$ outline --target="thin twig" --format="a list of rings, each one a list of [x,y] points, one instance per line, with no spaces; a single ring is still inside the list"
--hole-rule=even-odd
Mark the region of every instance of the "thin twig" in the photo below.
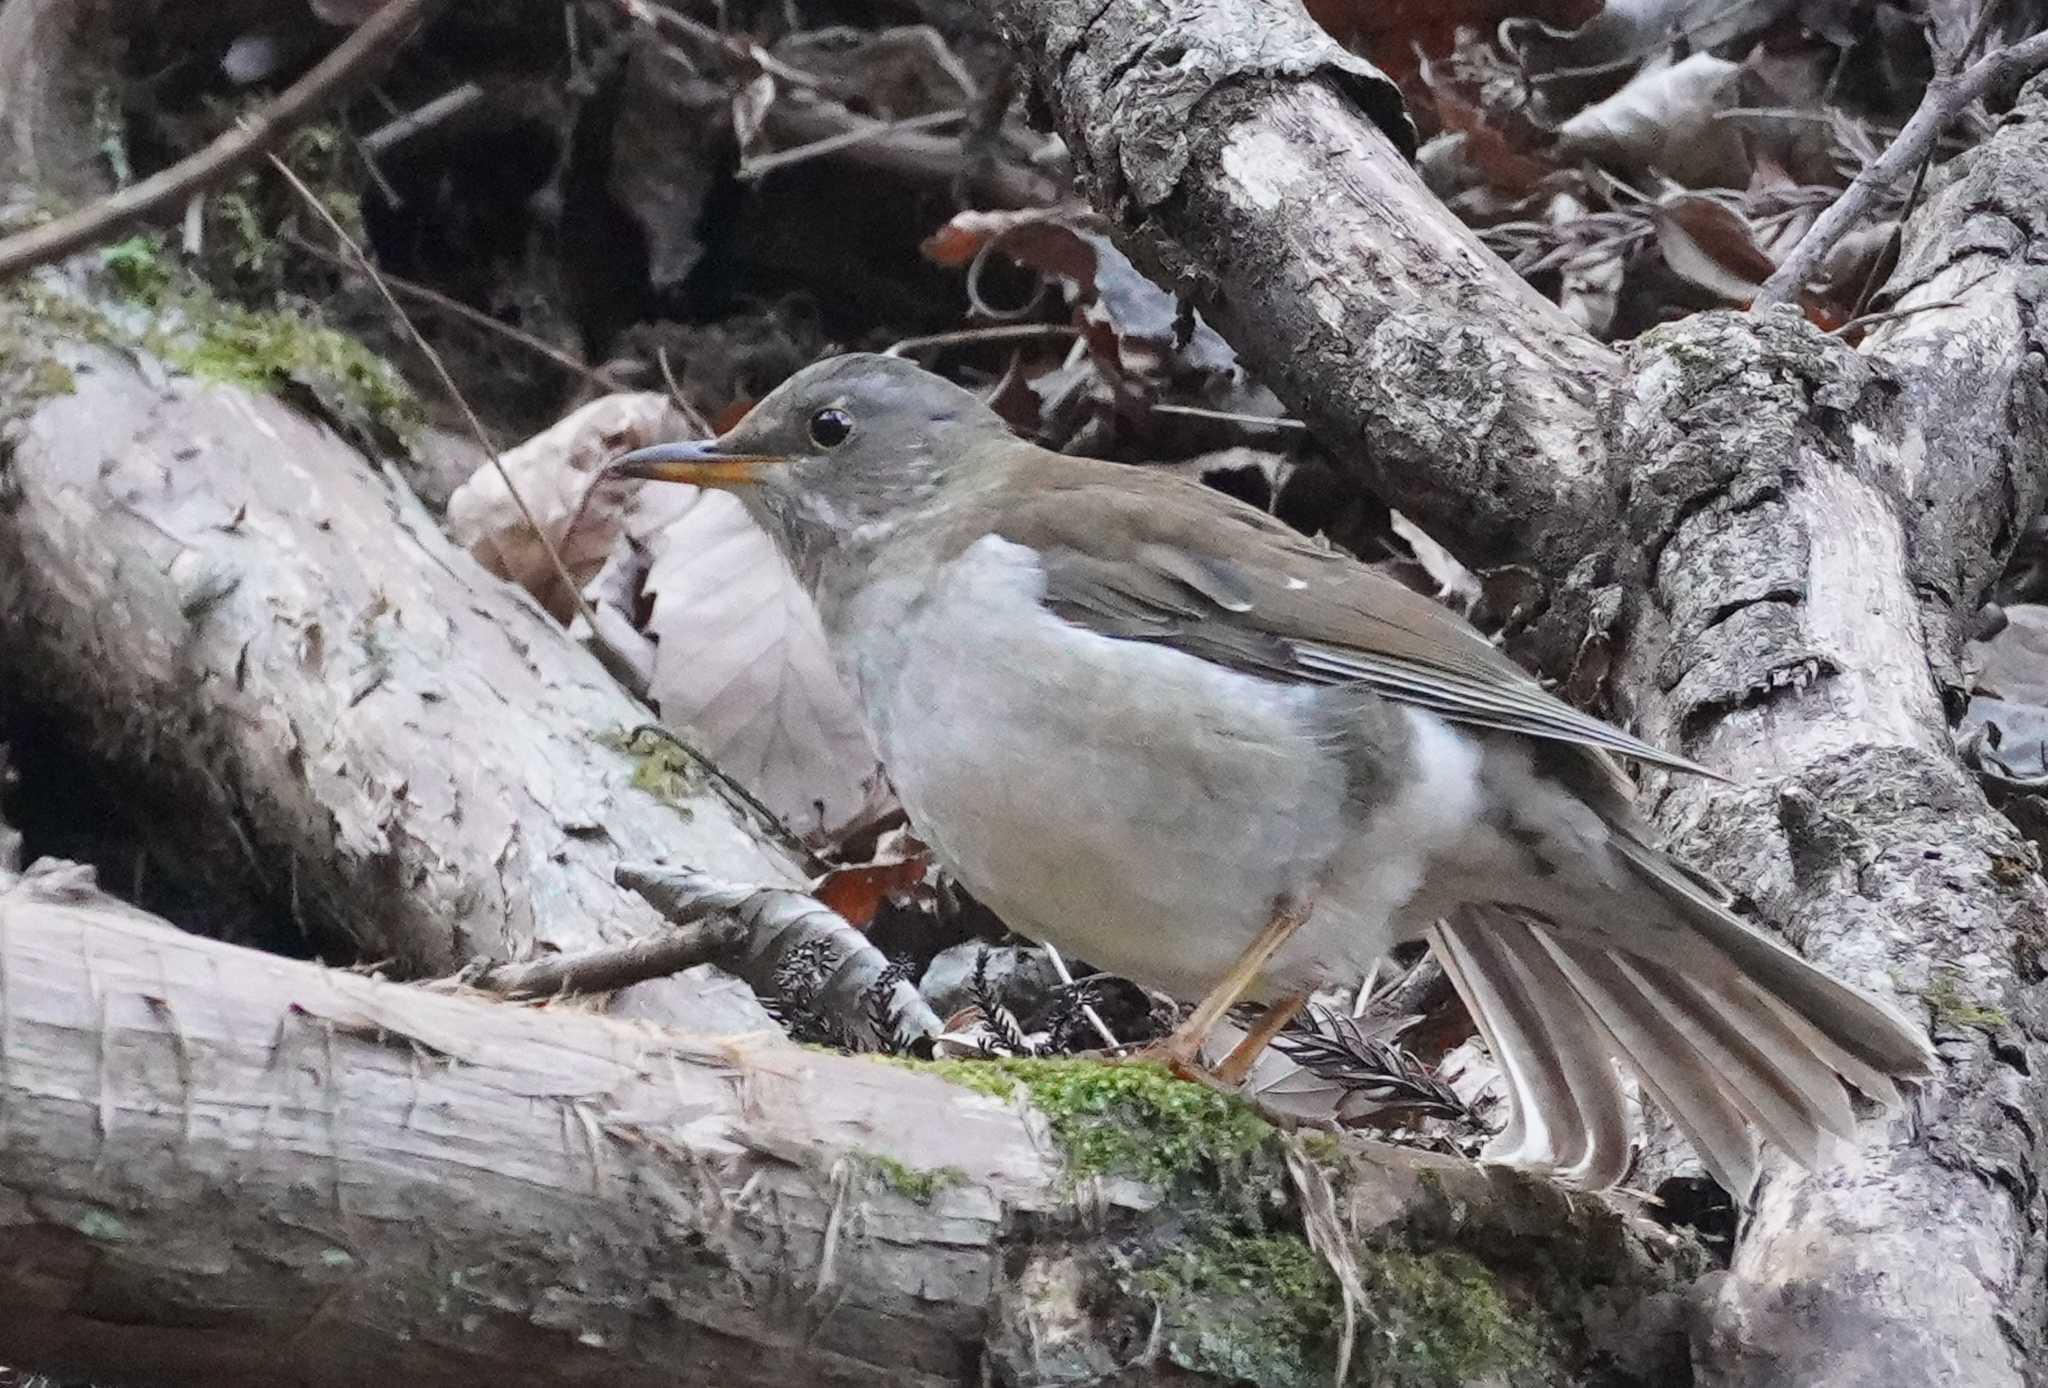
[[[451,400],[457,406],[478,445],[484,450],[525,522],[540,542],[558,580],[563,584],[576,610],[590,628],[593,642],[604,640],[598,621],[562,558],[556,542],[540,524],[505,465],[501,455],[440,356],[405,311],[376,267],[327,207],[282,160],[267,152],[265,157],[305,203],[325,223],[356,265],[370,280],[415,345],[425,355]]]
[[[972,328],[905,338],[895,342],[885,349],[884,355],[900,357],[919,351],[965,345],[1044,340],[1068,341],[1078,336],[1078,329],[1069,324],[1005,324]]]
[[[963,108],[951,108],[899,120],[887,121],[870,120],[847,113],[849,119],[860,122],[838,133],[792,148],[742,160],[734,176],[742,182],[754,181],[773,171],[886,137],[919,132],[961,123],[969,114]]]
[[[1840,197],[1823,212],[1753,300],[1753,313],[1794,301],[1817,274],[1828,253],[1862,220],[1876,201],[1928,155],[1936,140],[1959,115],[1997,86],[2009,84],[2048,66],[2048,32],[1992,52],[1964,69],[1959,66],[1969,44],[1957,58],[1959,70],[1938,73],[1929,83],[1920,104],[1891,145],[1861,170]]]
[[[1093,1005],[1083,1001],[1080,1009],[1112,1053],[1123,1049],[1123,1043],[1119,1042]],[[1072,989],[1075,981],[1058,949],[1049,942],[1041,942],[1041,948],[1064,986]]]
[[[708,438],[715,434],[709,423],[684,395],[671,368],[665,345],[656,344],[656,357],[661,374],[669,392],[671,402],[700,437]]]
[[[473,80],[465,82],[360,138],[360,147],[372,156],[381,155],[389,149],[458,114],[482,98],[482,86]]]
[[[521,962],[498,964],[461,981],[478,989],[510,997],[533,998],[611,992],[651,979],[670,976],[704,963],[717,963],[747,939],[748,929],[732,915],[717,914],[622,944]]]
[[[1963,307],[1964,300],[1951,298],[1872,313],[1867,313],[1851,319],[1828,331],[1831,335],[1842,336],[1883,323],[1913,316],[1922,312]]]
[[[386,284],[400,294],[420,301],[529,349],[598,387],[614,392],[631,390],[632,386],[604,367],[590,365],[579,358],[539,338],[430,287],[384,271],[378,271]],[[294,247],[338,266],[354,270],[358,266],[348,259],[295,234],[288,237]]]
[[[266,155],[281,138],[319,114],[354,85],[369,80],[447,0],[392,0],[272,103],[245,118],[201,150],[158,173],[74,213],[0,240],[0,280],[114,238],[134,225],[179,211],[197,192],[226,180]]]
[[[1154,413],[1174,415],[1271,428],[1281,430],[1305,430],[1309,427],[1303,420],[1284,416],[1268,416],[1218,410],[1202,407],[1165,403],[1153,403],[1148,408]]]

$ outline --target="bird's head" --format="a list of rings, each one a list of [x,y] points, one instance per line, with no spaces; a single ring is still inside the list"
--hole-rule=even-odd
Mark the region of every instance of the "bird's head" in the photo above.
[[[819,362],[795,374],[754,406],[741,423],[715,439],[662,444],[630,452],[612,466],[615,475],[695,484],[734,492],[803,572],[803,558],[841,545],[880,537],[932,505],[948,476],[988,455],[992,446],[1016,444],[1000,417],[969,392],[903,359],[873,354],[850,354]]]

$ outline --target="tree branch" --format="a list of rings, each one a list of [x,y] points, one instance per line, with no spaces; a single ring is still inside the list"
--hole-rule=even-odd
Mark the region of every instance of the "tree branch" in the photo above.
[[[1032,67],[1096,206],[1118,224],[1118,242],[1171,286],[1187,294],[1300,419],[1341,459],[1358,464],[1375,494],[1415,519],[1478,568],[1521,563],[1555,583],[1586,556],[1589,536],[1610,535],[1615,504],[1595,401],[1615,359],[1512,273],[1426,190],[1403,156],[1404,124],[1391,83],[1331,41],[1293,4],[1224,5],[1111,0],[980,0],[974,8],[1004,30]]]
[[[1953,121],[1990,91],[2013,85],[2048,66],[2048,33],[2042,33],[1990,53],[1965,69],[1938,73],[1928,85],[1916,110],[1887,149],[1860,171],[1840,197],[1824,210],[1757,294],[1751,306],[1752,313],[1793,302],[1817,275],[1829,252],[1866,217],[1874,201],[1928,158],[1935,144]],[[1987,11],[1997,0],[1986,0]]]
[[[938,1388],[997,1382],[1242,1382],[1220,1345],[1244,1343],[1307,1365],[1331,1350],[1312,1299],[1253,1342],[1241,1317],[1271,1289],[1207,1285],[1186,1271],[1228,1209],[1259,1209],[1258,1250],[1292,1250],[1291,1275],[1314,1282],[1305,1211],[1278,1135],[1255,1128],[1225,1173],[1204,1165],[1201,1127],[1161,1129],[1184,1153],[1185,1182],[1067,1167],[1040,1113],[925,1073],[755,1037],[721,1041],[561,1008],[518,1008],[392,984],[183,935],[96,893],[74,870],[48,864],[0,890],[0,1305],[0,1363],[95,1380],[202,1386],[257,1380],[325,1388],[398,1380],[422,1388],[781,1388],[790,1383]],[[1683,1257],[1668,1238],[1602,1204],[1512,1173],[1364,1142],[1323,1159],[1345,1203],[1316,1212],[1373,1278],[1375,1332],[1358,1349],[1367,1370],[1419,1381],[1449,1344],[1481,1369],[1512,1366],[1535,1381],[1581,1381],[1591,1358],[1634,1354],[1675,1373],[1658,1307]],[[1099,1142],[1150,1112],[1106,1093],[1090,1115]]]
[[[0,241],[0,281],[116,237],[134,225],[176,213],[194,194],[221,182],[253,164],[286,135],[377,74],[446,0],[390,0],[294,85],[269,104],[191,156],[90,206]]]

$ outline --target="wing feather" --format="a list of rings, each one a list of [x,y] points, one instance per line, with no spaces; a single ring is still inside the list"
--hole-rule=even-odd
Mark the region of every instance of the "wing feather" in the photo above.
[[[1593,749],[1676,771],[1714,776],[1691,760],[1657,748],[1556,698],[1458,616],[1349,557],[1319,547],[1264,513],[1183,478],[1047,453],[1030,469],[1030,482],[992,497],[977,532],[1032,546],[1044,565],[1047,607],[1064,619],[1112,637],[1158,643],[1265,678],[1307,684],[1362,684],[1391,701],[1430,710],[1453,722]]]

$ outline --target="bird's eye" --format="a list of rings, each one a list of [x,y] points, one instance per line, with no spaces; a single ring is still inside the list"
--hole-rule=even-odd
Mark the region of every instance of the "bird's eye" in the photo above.
[[[812,442],[822,448],[833,448],[844,442],[850,435],[853,429],[853,421],[845,411],[835,408],[826,408],[818,411],[811,417],[809,424],[809,436]]]

